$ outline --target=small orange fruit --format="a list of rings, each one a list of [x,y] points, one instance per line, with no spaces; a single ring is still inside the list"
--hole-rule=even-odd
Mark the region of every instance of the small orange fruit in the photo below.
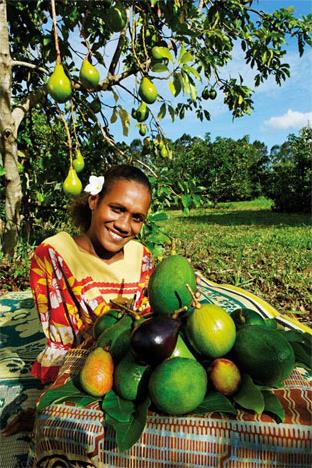
[[[213,361],[210,368],[210,379],[215,389],[219,392],[226,396],[234,395],[239,388],[241,381],[241,376],[240,372],[238,368],[234,362],[228,359],[224,358],[218,358]]]
[[[113,374],[114,368],[112,356],[109,352],[100,347],[97,347],[88,355],[79,375],[80,383],[83,390],[92,396],[99,397],[103,396],[111,390],[113,385]]]

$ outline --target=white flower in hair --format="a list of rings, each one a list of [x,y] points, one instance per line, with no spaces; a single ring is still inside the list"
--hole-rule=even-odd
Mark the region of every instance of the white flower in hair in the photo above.
[[[104,184],[104,176],[98,176],[100,177],[94,176],[93,175],[89,177],[89,182],[85,188],[84,191],[91,194],[92,195],[96,195],[100,193]]]

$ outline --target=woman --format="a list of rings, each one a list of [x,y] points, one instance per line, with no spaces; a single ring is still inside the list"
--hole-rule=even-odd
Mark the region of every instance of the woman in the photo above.
[[[85,190],[88,194],[77,201],[72,208],[74,223],[81,228],[81,234],[74,238],[63,232],[47,239],[34,251],[31,267],[30,282],[43,330],[48,340],[46,348],[40,353],[32,368],[32,374],[45,383],[54,381],[67,351],[81,343],[88,335],[96,318],[104,313],[110,308],[110,300],[125,302],[143,312],[149,308],[144,292],[152,269],[151,256],[146,248],[134,239],[140,231],[148,212],[151,201],[151,187],[147,178],[141,170],[132,166],[122,165],[114,167],[108,171],[104,178],[92,176]]]

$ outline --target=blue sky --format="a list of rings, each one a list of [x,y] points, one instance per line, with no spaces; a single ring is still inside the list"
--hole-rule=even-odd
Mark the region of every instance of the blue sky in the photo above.
[[[231,113],[223,103],[222,95],[214,101],[210,101],[208,109],[211,114],[211,121],[199,121],[189,112],[183,120],[178,120],[172,123],[169,117],[165,117],[161,123],[166,136],[174,140],[185,133],[195,136],[204,137],[206,132],[210,132],[213,139],[218,136],[227,137],[237,139],[245,135],[250,135],[250,141],[259,140],[264,142],[270,149],[273,145],[282,143],[290,133],[298,133],[298,130],[308,123],[312,123],[312,48],[307,48],[304,54],[300,59],[297,49],[297,44],[295,40],[290,40],[287,44],[287,55],[285,61],[291,65],[291,77],[281,87],[277,86],[274,80],[270,79],[255,90],[254,99],[254,111],[252,115],[237,119],[233,122]],[[312,0],[259,0],[256,4],[265,11],[272,11],[278,8],[286,7],[291,5],[295,7],[295,16],[301,16],[312,12]],[[252,84],[253,73],[244,63],[241,51],[237,48],[232,61],[227,67],[227,73],[234,77],[241,73],[246,81]],[[139,138],[138,130],[132,124],[127,139],[122,135],[120,125],[116,123],[111,129],[116,139],[125,141],[129,143],[135,138]],[[127,105],[124,100],[123,105]]]

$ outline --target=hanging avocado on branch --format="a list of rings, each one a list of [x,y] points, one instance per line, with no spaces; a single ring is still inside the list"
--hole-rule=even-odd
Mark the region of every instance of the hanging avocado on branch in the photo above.
[[[152,104],[156,101],[158,94],[156,86],[155,86],[149,78],[145,77],[143,77],[139,89],[139,95],[144,102],[148,104]]]
[[[68,174],[63,184],[63,189],[65,193],[66,194],[72,196],[77,196],[81,193],[82,189],[82,184],[73,166],[70,166]]]
[[[127,14],[125,8],[120,4],[116,3],[115,6],[112,6],[108,9],[107,14],[107,19],[106,21],[109,28],[112,32],[118,32],[122,31],[125,27],[127,23]]]
[[[76,148],[75,154],[75,158],[73,161],[73,166],[76,172],[78,173],[84,170],[85,164],[84,158],[80,150],[80,148]]]
[[[55,101],[59,103],[63,103],[71,98],[72,92],[71,84],[70,80],[65,73],[62,63],[57,63],[53,72],[49,79],[47,84],[47,88],[48,92]]]
[[[143,122],[147,119],[149,115],[149,111],[147,106],[145,102],[143,100],[135,112],[135,117],[138,122]]]
[[[100,79],[100,75],[98,71],[95,66],[93,66],[87,58],[83,60],[82,65],[80,71],[79,78],[82,84],[87,88],[95,88],[99,83]]]

